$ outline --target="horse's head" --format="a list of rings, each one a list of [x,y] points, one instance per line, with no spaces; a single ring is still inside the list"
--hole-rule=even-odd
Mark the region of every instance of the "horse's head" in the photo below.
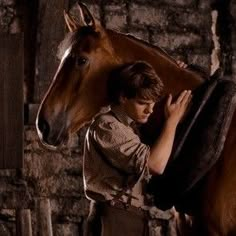
[[[70,32],[63,41],[60,47],[60,57],[61,61],[53,80],[39,108],[36,123],[38,134],[42,142],[49,147],[55,147],[66,141],[70,133],[76,132],[98,112],[102,106],[107,105],[106,81],[111,70],[119,64],[141,60],[145,61],[151,64],[164,83],[165,93],[171,93],[176,94],[185,89],[193,89],[201,83],[202,79],[199,75],[190,71],[179,68],[175,60],[160,48],[144,42],[134,37],[103,28],[93,17],[85,5],[79,3],[78,7],[79,11],[78,17],[73,17],[69,14],[65,13],[65,20]]]
[[[85,5],[79,4],[78,6],[80,11],[79,18],[74,18],[66,12],[64,15],[67,26],[70,32],[60,45],[59,55],[61,61],[56,73],[50,86],[40,106],[37,116],[36,123],[37,131],[42,143],[52,148],[59,145],[67,140],[69,133],[75,132],[95,115],[103,105],[106,105],[106,80],[111,69],[114,65],[118,63],[119,59],[114,55],[112,47],[104,29],[95,20]]]

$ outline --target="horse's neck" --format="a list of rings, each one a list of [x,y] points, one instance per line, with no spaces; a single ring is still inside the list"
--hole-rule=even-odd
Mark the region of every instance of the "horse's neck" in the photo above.
[[[123,63],[139,60],[145,61],[151,64],[159,76],[162,80],[165,86],[165,92],[168,93],[170,92],[175,94],[178,93],[184,89],[193,89],[200,85],[203,81],[201,77],[195,73],[188,70],[179,68],[174,59],[170,57],[167,53],[163,52],[160,48],[150,45],[138,39],[110,30],[107,31],[113,47],[116,53]]]

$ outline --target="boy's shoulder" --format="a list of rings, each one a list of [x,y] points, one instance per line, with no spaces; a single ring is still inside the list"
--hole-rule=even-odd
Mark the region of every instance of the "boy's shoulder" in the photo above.
[[[93,124],[95,125],[104,124],[108,124],[120,122],[118,120],[113,113],[114,112],[109,111],[105,113],[101,113],[95,117]]]

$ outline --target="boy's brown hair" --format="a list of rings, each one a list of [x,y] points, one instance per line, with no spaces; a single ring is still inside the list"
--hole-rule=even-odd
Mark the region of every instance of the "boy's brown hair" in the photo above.
[[[151,100],[156,102],[160,99],[162,92],[163,88],[163,84],[162,82],[151,65],[142,61],[138,61],[133,63],[128,63],[121,66],[112,71],[109,77],[107,85],[108,92],[108,96],[110,103],[115,104],[119,104],[120,97],[123,96],[129,99],[136,98],[147,100]]]

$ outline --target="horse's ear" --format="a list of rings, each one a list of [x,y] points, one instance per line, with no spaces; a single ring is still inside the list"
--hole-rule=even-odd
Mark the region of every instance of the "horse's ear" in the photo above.
[[[80,16],[81,22],[83,25],[84,26],[90,26],[94,28],[95,28],[95,20],[91,13],[88,9],[86,5],[82,3],[77,2],[80,13]]]
[[[79,28],[85,26],[89,26],[94,28],[95,30],[95,20],[85,4],[77,2],[78,16],[76,13],[76,16],[71,15],[71,14],[64,11],[64,18],[67,26],[70,32],[73,32]]]
[[[67,26],[70,32],[72,32],[76,31],[79,27],[79,22],[72,16],[64,10],[64,19]]]

